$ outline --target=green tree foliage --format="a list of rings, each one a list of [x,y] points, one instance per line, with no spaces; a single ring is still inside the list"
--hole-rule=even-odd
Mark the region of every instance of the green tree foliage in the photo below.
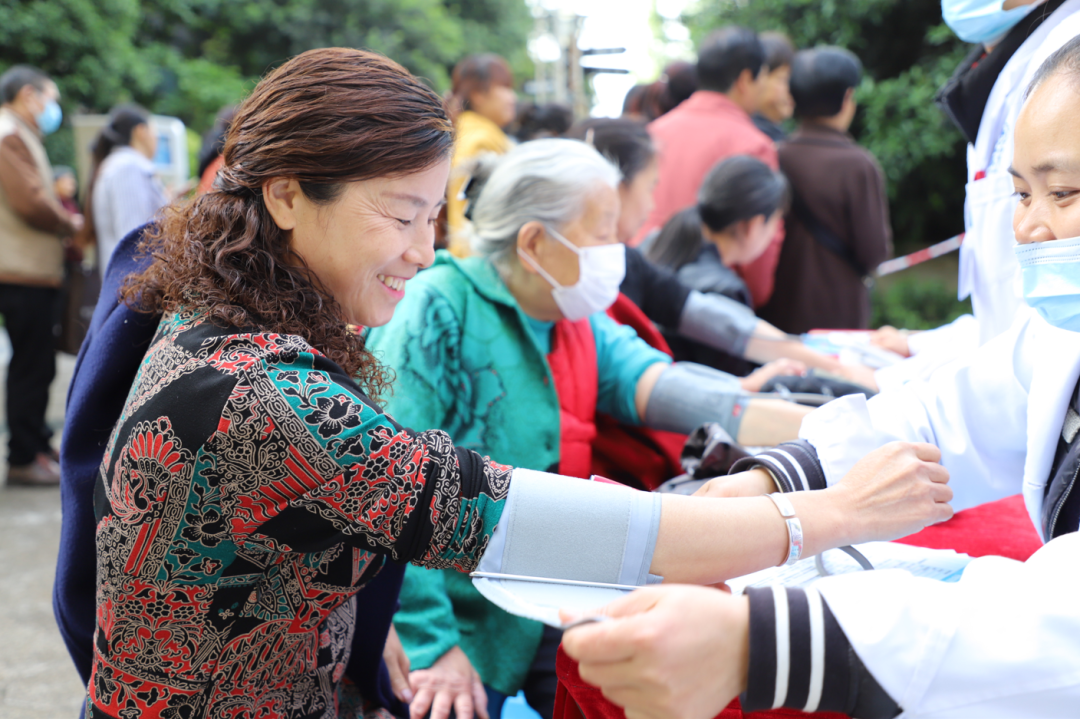
[[[961,315],[972,311],[970,300],[957,301],[955,289],[932,278],[911,276],[900,278],[886,287],[876,287],[872,297],[872,328],[887,325],[914,330],[932,329],[951,322]]]
[[[428,81],[438,92],[448,90],[450,70],[461,57],[472,52],[492,51],[505,55],[522,77],[532,70],[524,47],[532,22],[525,0],[32,0],[0,0],[0,72],[16,62],[40,66],[58,81],[65,111],[105,112],[118,103],[134,100],[155,112],[177,116],[198,132],[206,131],[220,107],[240,101],[264,73],[291,56],[315,47],[340,46],[365,48],[384,53]],[[58,162],[72,161],[71,131],[65,129],[48,138],[49,154]]]
[[[962,231],[965,170],[965,146],[962,137],[933,103],[933,97],[960,63],[970,46],[964,45],[941,22],[940,0],[724,0],[704,4],[685,20],[698,41],[723,24],[741,24],[759,31],[778,30],[785,32],[799,48],[826,44],[844,46],[859,56],[865,65],[866,77],[856,96],[861,107],[851,131],[880,160],[888,180],[892,219],[898,251],[912,250]]]

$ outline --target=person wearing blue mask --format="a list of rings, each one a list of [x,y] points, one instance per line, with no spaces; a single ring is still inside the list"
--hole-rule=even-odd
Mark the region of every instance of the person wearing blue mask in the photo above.
[[[1025,90],[1038,68],[1051,54],[1080,32],[1080,0],[941,0],[944,23],[961,39],[975,45],[935,99],[968,142],[964,242],[960,249],[959,298],[971,298],[973,313],[932,331],[911,334],[884,327],[874,338],[877,343],[912,359],[877,371],[875,378],[880,388],[895,387],[913,379],[930,377],[939,368],[1008,330],[1017,314],[1027,311],[1015,289],[1018,266],[1012,250],[1013,240],[1011,221],[1016,202],[1008,169],[1013,155],[1013,133]]]
[[[767,587],[737,597],[703,588],[669,587],[642,590],[604,609],[612,620],[566,632],[563,648],[580,662],[580,675],[634,717],[710,718],[740,691],[744,711],[783,706],[810,711],[838,711],[865,719],[936,719],[1076,716],[1080,701],[1080,575],[1075,570],[1080,544],[1080,279],[1080,46],[1080,36],[1051,56],[1036,74],[1015,127],[1015,150],[1008,170],[1018,199],[1013,221],[1023,297],[1031,311],[1003,335],[924,382],[913,382],[867,401],[861,396],[840,399],[810,414],[801,426],[802,457],[817,455],[799,468],[804,473],[823,472],[829,483],[877,444],[902,438],[930,441],[942,450],[942,465],[949,470],[957,510],[981,500],[987,486],[1023,495],[1024,505],[1044,545],[1024,563],[995,556],[973,560],[958,583],[946,583],[887,570],[825,578],[806,589]],[[772,463],[778,485],[786,480],[779,464]]]
[[[0,75],[0,221],[0,311],[13,349],[7,376],[6,411],[10,429],[6,479],[8,485],[54,485],[59,483],[59,466],[50,441],[52,433],[45,421],[49,387],[55,375],[54,318],[63,278],[63,238],[81,230],[83,217],[65,210],[53,190],[53,173],[41,138],[57,130],[62,119],[57,85],[43,72],[33,67],[16,65]]]

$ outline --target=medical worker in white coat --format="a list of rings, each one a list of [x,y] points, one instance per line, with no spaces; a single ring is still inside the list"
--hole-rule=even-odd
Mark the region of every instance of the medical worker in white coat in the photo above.
[[[758,456],[782,491],[834,482],[861,454],[889,440],[927,441],[940,447],[958,508],[996,494],[1022,491],[1030,517],[1046,544],[1025,563],[993,556],[972,560],[958,583],[945,583],[886,569],[826,578],[807,589],[762,588],[738,597],[710,589],[670,586],[639,591],[605,608],[612,620],[568,630],[562,646],[579,661],[581,676],[627,710],[627,717],[710,718],[740,691],[744,710],[784,706],[807,710],[835,710],[863,719],[904,718],[1080,717],[1080,486],[1080,316],[1080,41],[1078,37],[1049,59],[1016,123],[1016,147],[1011,173],[1018,198],[1014,224],[1024,297],[1034,312],[970,356],[938,372],[929,382],[915,382],[872,398],[843,398],[814,412],[804,421],[802,439]]]
[[[965,212],[965,240],[961,247],[958,292],[960,298],[971,297],[974,316],[966,315],[949,325],[908,336],[886,331],[878,334],[884,345],[912,358],[875,372],[876,383],[882,391],[911,380],[930,376],[936,369],[1005,332],[1025,305],[1016,290],[1018,268],[1013,252],[1012,216],[1016,203],[1009,167],[1013,157],[1013,131],[1026,89],[1036,71],[1051,54],[1080,33],[1080,0],[954,0],[942,0],[943,19],[962,40],[980,44],[937,97],[942,107],[970,141],[967,147],[967,173]]]

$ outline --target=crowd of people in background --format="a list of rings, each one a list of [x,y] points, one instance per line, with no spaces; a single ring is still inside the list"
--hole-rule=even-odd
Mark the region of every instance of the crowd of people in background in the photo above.
[[[1076,376],[1055,365],[1032,377],[1056,348],[1075,353],[1078,309],[1053,303],[1062,281],[1047,265],[1074,262],[1075,214],[1043,176],[1076,172],[1053,138],[1077,139],[1057,98],[1075,99],[1080,67],[1080,0],[1013,3],[991,32],[944,0],[949,26],[979,46],[943,95],[958,117],[977,80],[993,122],[971,124],[969,208],[989,207],[963,257],[977,316],[919,337],[885,327],[873,341],[907,359],[884,372],[811,350],[799,337],[813,329],[870,330],[869,278],[893,250],[885,177],[876,159],[852,137],[864,67],[843,47],[796,48],[785,34],[726,26],[701,41],[694,61],[669,63],[658,81],[633,87],[618,118],[575,118],[569,106],[519,103],[510,63],[489,52],[460,60],[444,98],[381,55],[346,49],[309,50],[270,73],[240,106],[222,108],[199,151],[196,187],[165,189],[156,175],[154,117],[140,105],[117,105],[94,139],[83,193],[71,168],[51,166],[41,140],[61,124],[58,83],[37,69],[18,65],[0,76],[0,309],[12,347],[7,394],[9,485],[65,485],[65,524],[55,593],[60,628],[88,690],[87,717],[209,715],[246,702],[278,717],[287,705],[312,717],[332,706],[363,714],[373,702],[412,717],[498,719],[508,698],[520,692],[543,719],[554,719],[560,630],[500,609],[466,575],[512,540],[544,544],[507,518],[514,503],[569,513],[598,548],[612,542],[618,583],[644,585],[652,575],[703,585],[799,558],[806,551],[901,536],[1022,487],[1044,542],[1076,531],[1080,500],[1069,500],[1080,450]],[[859,597],[891,607],[890,629],[921,636],[934,621],[904,614],[904,605],[931,606],[939,590],[874,579],[821,591],[757,589],[739,600],[669,588],[649,590],[611,609],[629,617],[573,630],[567,647],[588,675],[624,706],[669,712],[711,716],[740,692],[748,709],[788,707],[891,718],[911,706],[906,655],[875,645]],[[88,267],[105,283],[73,386],[62,472],[45,418],[65,279]],[[772,448],[750,457],[736,452],[694,500],[663,491],[681,474],[696,432],[726,447]],[[686,657],[723,655],[723,692],[691,686],[679,697],[642,692],[655,668],[699,676]],[[619,663],[603,653],[618,624],[663,623],[685,653],[626,642]],[[571,510],[549,498],[597,475],[641,491],[631,494],[593,482]],[[988,430],[976,422],[991,406],[978,393],[1001,381],[1003,426]],[[1021,267],[1029,314],[995,296]],[[728,633],[704,648],[687,628],[700,615]],[[128,638],[173,629],[176,658]],[[592,517],[626,510],[627,536],[615,542]],[[1059,597],[1072,586],[1038,566],[1024,575]],[[819,653],[803,667],[790,657],[788,633]],[[1061,395],[1051,425],[1032,419],[1052,391]],[[986,626],[948,628],[978,649]],[[1012,471],[1008,481],[978,480],[993,462]],[[1013,67],[1004,90],[979,76]],[[952,491],[945,468],[970,470]],[[1061,707],[1056,685],[1034,700]]]

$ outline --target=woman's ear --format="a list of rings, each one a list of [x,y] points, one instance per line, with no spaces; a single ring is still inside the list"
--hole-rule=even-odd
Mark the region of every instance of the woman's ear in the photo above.
[[[282,231],[289,231],[295,229],[297,222],[297,205],[302,192],[297,181],[294,179],[278,177],[265,182],[262,189],[264,203],[275,223]]]
[[[751,238],[756,227],[755,223],[762,219],[762,216],[756,216],[746,219],[737,221],[732,226],[731,234],[737,245],[742,246]]]
[[[544,226],[538,221],[531,221],[522,226],[517,235],[517,250],[527,255],[535,261],[539,262],[544,249],[542,245],[545,234]],[[535,269],[529,262],[522,262],[521,265],[528,273],[537,274]]]

